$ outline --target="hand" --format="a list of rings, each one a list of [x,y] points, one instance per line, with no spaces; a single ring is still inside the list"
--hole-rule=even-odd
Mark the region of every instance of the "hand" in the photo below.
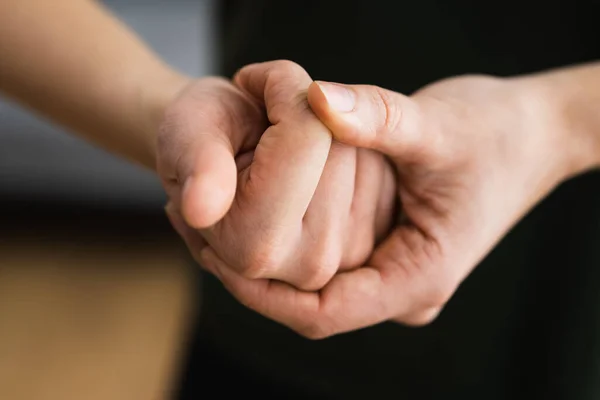
[[[239,300],[310,338],[320,338],[390,320],[412,325],[426,324],[434,319],[462,281],[508,230],[535,204],[573,171],[574,145],[562,133],[558,118],[547,106],[534,79],[499,79],[483,76],[468,76],[442,81],[427,87],[410,97],[372,86],[347,86],[325,83],[312,83],[308,95],[310,105],[319,118],[330,128],[337,140],[350,145],[382,151],[394,162],[398,176],[398,194],[403,210],[402,221],[375,251],[365,267],[337,274],[320,293],[301,293],[288,286],[247,280],[230,273],[218,259],[210,257],[207,262]]]
[[[245,154],[254,149],[267,125],[267,119],[260,105],[249,96],[238,89],[225,79],[209,77],[191,82],[167,108],[160,125],[157,147],[157,171],[169,199],[167,214],[178,228],[182,223],[198,228],[211,226],[221,219],[230,208],[236,191],[237,175],[236,156]]]
[[[312,80],[302,68],[290,62],[273,62],[249,66],[240,71],[235,78],[235,87],[222,81],[201,81],[191,86],[169,109],[161,132],[159,166],[171,203],[168,212],[172,222],[200,263],[207,251],[220,258],[230,273],[249,279],[279,280],[305,290],[317,290],[324,286],[338,270],[359,267],[371,253],[377,237],[382,237],[389,229],[394,206],[395,182],[390,164],[376,151],[354,148],[331,141],[331,133],[314,115],[307,104],[306,92]]]

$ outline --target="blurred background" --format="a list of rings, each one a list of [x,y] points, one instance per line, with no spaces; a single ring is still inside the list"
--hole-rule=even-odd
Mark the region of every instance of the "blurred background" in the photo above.
[[[20,400],[49,399],[166,399],[176,383],[191,317],[197,306],[195,275],[186,259],[186,251],[170,227],[163,213],[165,199],[159,183],[153,174],[124,162],[73,137],[0,97],[0,219],[3,228],[0,234],[0,399]],[[124,20],[164,58],[188,74],[205,75],[214,72],[214,5],[212,0],[168,0],[138,0],[104,0],[105,4]]]

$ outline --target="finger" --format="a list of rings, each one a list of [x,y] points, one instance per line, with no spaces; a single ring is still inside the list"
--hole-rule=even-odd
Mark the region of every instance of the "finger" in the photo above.
[[[204,89],[198,89],[192,94],[184,94],[168,109],[159,137],[161,152],[158,162],[159,172],[172,198],[176,199],[172,192],[182,191],[179,206],[182,214],[189,226],[203,228],[214,224],[227,212],[234,197],[236,188],[237,170],[234,157],[241,150],[254,146],[265,127],[265,118],[257,105],[246,95],[234,88],[227,82],[219,80],[212,80],[206,84]]]
[[[184,241],[190,252],[195,260],[199,261],[201,251],[206,247],[207,243],[196,230],[188,226],[186,222],[179,212],[175,207],[173,203],[169,203],[165,208],[166,214],[172,226]]]
[[[309,291],[319,290],[328,282],[338,269],[342,255],[344,239],[348,232],[349,216],[353,198],[356,163],[356,149],[337,142],[333,142],[327,162],[317,188],[303,220],[301,244],[298,248],[298,260],[277,272],[274,276],[266,276],[266,278],[277,279],[287,282],[301,289]]]
[[[319,294],[299,291],[291,286],[283,283],[266,280],[250,280],[242,277],[230,269],[208,248],[201,254],[204,264],[211,268],[232,294],[242,303],[260,313],[281,323],[310,338],[321,338],[373,325],[385,321],[397,318],[408,323],[418,323],[418,317],[439,308],[447,301],[446,292],[439,290],[446,286],[430,280],[429,267],[425,264],[432,250],[425,248],[411,248],[423,244],[417,233],[406,231],[399,227],[378,249],[371,261],[373,267],[364,267],[350,271],[338,273]]]
[[[354,191],[350,212],[350,225],[346,232],[346,241],[340,266],[341,271],[358,267],[364,264],[371,253],[376,239],[376,217],[379,208],[383,179],[374,179],[374,177],[382,177],[384,168],[382,156],[378,153],[365,149],[357,149],[355,182]]]
[[[197,142],[198,146],[194,151],[189,152],[195,156],[196,161],[189,160],[189,164],[182,167],[183,184],[181,196],[181,209],[187,223],[198,229],[207,227],[219,221],[225,214],[229,208],[234,198],[237,178],[237,170],[234,160],[234,151],[228,144],[221,141],[209,134],[203,134]]]
[[[449,281],[440,272],[439,257],[434,246],[419,232],[407,227],[397,227],[375,251],[368,263],[369,266],[337,274],[321,292],[320,305],[320,313],[315,319],[317,333],[324,336],[345,332],[377,324],[384,321],[399,318],[407,323],[417,324],[425,321],[417,318],[433,317],[428,311],[441,307],[448,299]]]
[[[382,180],[375,219],[375,231],[376,243],[378,244],[389,234],[391,229],[397,221],[400,209],[397,185],[397,177],[391,164],[384,156],[381,160],[383,171]]]
[[[394,318],[393,321],[404,325],[417,327],[426,325],[431,323],[438,317],[442,310],[442,307],[432,307],[406,316],[402,316]]]
[[[231,294],[245,306],[292,329],[302,335],[312,339],[319,339],[371,325],[393,317],[393,313],[384,307],[384,300],[379,297],[384,288],[383,282],[378,271],[371,268],[362,268],[352,271],[339,273],[321,293],[300,291],[287,283],[264,279],[254,280],[245,278],[235,272],[217,256],[210,248],[206,248],[201,255],[202,262],[210,272],[217,276]]]
[[[418,105],[409,97],[374,86],[360,85],[347,85],[325,82],[315,82],[310,87],[308,93],[308,101],[313,111],[331,130],[335,139],[353,146],[375,149],[393,157],[400,157],[405,158],[420,153],[423,147],[429,140],[421,128],[422,120]]]
[[[450,256],[437,241],[413,225],[401,225],[396,227],[382,243],[377,247],[368,263],[378,270],[389,283],[388,301],[394,306],[389,311],[394,315],[393,319],[409,325],[418,325],[427,323],[434,319],[450,297],[458,285],[460,279],[455,272],[455,268],[448,268],[444,261]]]
[[[331,133],[316,117],[307,104],[306,91],[312,81],[309,75],[299,66],[290,62],[271,62],[244,67],[236,76],[235,83],[254,97],[263,99],[271,125],[265,132],[256,147],[253,163],[249,167],[246,182],[241,184],[241,198],[248,213],[260,219],[263,226],[289,228],[300,223],[317,188],[331,145]]]
[[[259,249],[266,243],[273,245],[285,245],[291,249],[289,257],[277,257],[278,262],[267,261],[271,258],[262,256],[260,266],[255,262],[248,262],[248,258],[242,257],[241,263],[236,257],[248,250],[248,246],[237,232],[241,231],[239,224],[234,227],[236,231],[230,230],[226,235],[222,235],[223,229],[227,229],[230,225],[216,226],[212,232],[202,232],[213,248],[229,266],[248,277],[277,280],[286,282],[302,290],[311,291],[320,289],[330,280],[340,265],[344,238],[347,234],[351,206],[353,197],[356,161],[356,149],[336,142],[332,146],[325,167],[314,196],[302,220],[299,214],[297,222],[302,222],[301,235],[298,241],[289,240],[284,243],[262,239],[257,229],[245,229],[252,233],[256,245],[249,245],[253,254],[262,253]],[[214,234],[228,237],[230,241],[215,240]],[[230,216],[235,216],[239,211],[239,207],[233,207]],[[377,192],[375,190],[372,207],[376,208]],[[255,275],[254,270],[260,270],[259,274]],[[256,268],[248,267],[256,264]],[[248,274],[248,269],[253,270]]]
[[[201,255],[201,262],[214,275],[220,280],[228,291],[242,304],[266,317],[281,323],[301,333],[310,330],[312,316],[317,314],[319,309],[319,293],[301,291],[286,283],[265,279],[247,279],[236,272],[219,258],[211,248],[206,248]]]

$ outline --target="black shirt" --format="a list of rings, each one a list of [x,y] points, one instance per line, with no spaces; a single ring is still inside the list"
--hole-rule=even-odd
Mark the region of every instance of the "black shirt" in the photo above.
[[[388,323],[320,341],[309,341],[239,305],[213,277],[205,278],[201,339],[211,349],[249,373],[252,379],[288,386],[308,397],[320,395],[329,398],[395,398],[418,399],[458,398],[497,399],[529,398],[578,400],[600,398],[600,173],[593,172],[564,183],[520,222],[473,272],[434,323],[422,328],[410,328]],[[222,71],[228,76],[247,63],[287,58],[301,64],[314,78],[349,83],[374,84],[407,94],[431,82],[457,74],[482,73],[507,76],[600,59],[600,1],[541,2],[508,0],[493,3],[473,0],[372,0],[308,1],[256,0],[223,2]]]

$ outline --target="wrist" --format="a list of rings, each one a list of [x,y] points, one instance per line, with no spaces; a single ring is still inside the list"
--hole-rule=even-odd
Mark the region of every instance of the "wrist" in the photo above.
[[[565,179],[600,167],[600,86],[593,81],[600,81],[600,67],[593,71],[586,71],[586,67],[576,67],[541,73],[523,78],[524,88],[528,93],[531,108],[542,111],[534,116],[538,119],[542,133],[555,139],[550,156],[561,160]]]
[[[142,164],[154,170],[156,163],[156,154],[157,140],[159,127],[163,119],[165,111],[169,105],[177,96],[193,79],[177,72],[167,67],[161,67],[151,76],[141,80],[139,94],[139,105],[142,117],[142,128],[144,132],[143,151],[143,156],[144,160],[140,160]]]

